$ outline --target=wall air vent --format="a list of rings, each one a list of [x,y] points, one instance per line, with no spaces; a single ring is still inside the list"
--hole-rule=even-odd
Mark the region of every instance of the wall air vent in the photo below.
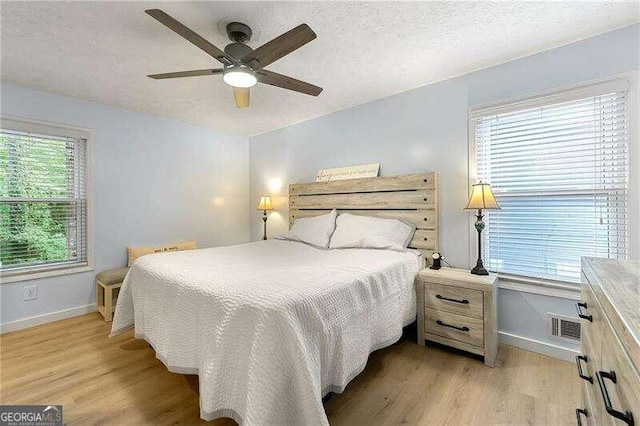
[[[576,318],[553,313],[547,313],[547,333],[548,337],[561,340],[576,342],[580,342],[580,321]]]

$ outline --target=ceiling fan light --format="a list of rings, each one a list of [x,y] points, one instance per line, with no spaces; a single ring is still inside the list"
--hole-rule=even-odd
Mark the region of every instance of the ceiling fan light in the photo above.
[[[257,79],[254,72],[249,68],[243,65],[238,66],[232,66],[228,67],[224,70],[223,77],[224,82],[233,87],[242,88],[248,88],[252,87],[257,84]]]

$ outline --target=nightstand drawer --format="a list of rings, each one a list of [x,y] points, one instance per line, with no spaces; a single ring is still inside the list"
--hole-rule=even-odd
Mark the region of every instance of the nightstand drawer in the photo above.
[[[456,314],[430,308],[425,308],[425,328],[426,332],[467,343],[479,347],[483,347],[484,341],[484,333],[483,320]]]
[[[449,286],[428,282],[424,282],[425,300],[425,306],[427,307],[481,319],[483,318],[483,291],[468,289],[460,287]]]

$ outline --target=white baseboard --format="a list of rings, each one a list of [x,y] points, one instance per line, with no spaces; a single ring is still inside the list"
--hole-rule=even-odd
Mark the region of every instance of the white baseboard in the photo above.
[[[0,324],[0,334],[2,334],[27,328],[47,323],[69,318],[97,311],[95,304],[86,305],[59,311],[27,318],[6,323]]]
[[[533,352],[539,353],[545,355],[561,360],[573,362],[575,359],[575,355],[579,354],[579,352],[575,350],[545,342],[539,341],[525,337],[505,332],[499,331],[499,341],[503,343]]]

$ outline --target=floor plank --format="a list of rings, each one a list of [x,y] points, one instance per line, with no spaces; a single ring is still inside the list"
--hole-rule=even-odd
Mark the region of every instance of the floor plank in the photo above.
[[[331,425],[494,425],[521,424],[556,425],[573,423],[578,400],[579,383],[572,364],[504,345],[500,347],[496,368],[488,368],[475,358],[441,346],[420,347],[408,339],[371,355],[366,370],[352,382],[343,394],[334,395],[324,404]],[[110,327],[94,313],[3,335],[0,339],[0,404],[62,404],[66,424],[182,424],[235,425],[231,419],[218,419],[212,423],[199,420],[198,386],[197,377],[169,373],[146,342],[134,338],[131,330],[111,339],[108,335]]]

